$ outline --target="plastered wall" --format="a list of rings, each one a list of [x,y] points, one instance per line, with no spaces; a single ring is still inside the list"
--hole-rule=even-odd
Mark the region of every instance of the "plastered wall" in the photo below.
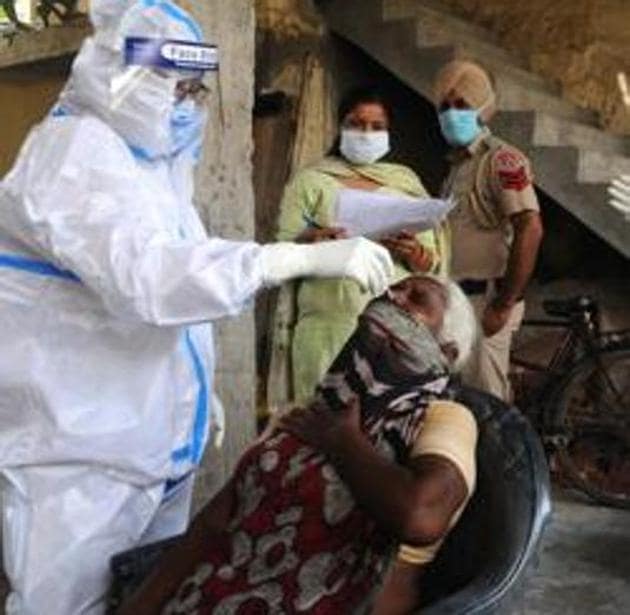
[[[0,177],[8,171],[29,129],[42,119],[55,100],[64,82],[67,66],[67,62],[50,62],[40,65],[0,71]]]

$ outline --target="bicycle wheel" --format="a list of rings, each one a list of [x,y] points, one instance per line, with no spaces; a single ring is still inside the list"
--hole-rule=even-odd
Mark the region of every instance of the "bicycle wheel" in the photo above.
[[[619,348],[601,350],[580,362],[561,383],[555,393],[546,422],[547,428],[553,433],[559,465],[572,485],[603,505],[630,509],[630,345]]]

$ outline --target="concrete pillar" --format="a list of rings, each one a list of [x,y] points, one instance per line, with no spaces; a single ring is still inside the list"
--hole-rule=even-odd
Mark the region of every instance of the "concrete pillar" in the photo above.
[[[188,1],[182,0],[180,4],[192,12],[202,25],[208,41],[219,46],[221,69],[211,84],[210,116],[203,157],[197,176],[196,204],[208,229],[212,234],[231,239],[252,239],[254,235],[254,204],[251,161],[252,149],[252,115],[254,88],[255,13],[253,0],[220,0]],[[227,419],[227,434],[221,451],[209,449],[199,475],[195,500],[197,507],[210,497],[229,475],[238,456],[255,435],[255,337],[253,311],[237,319],[220,323],[217,327],[217,389],[225,408]]]

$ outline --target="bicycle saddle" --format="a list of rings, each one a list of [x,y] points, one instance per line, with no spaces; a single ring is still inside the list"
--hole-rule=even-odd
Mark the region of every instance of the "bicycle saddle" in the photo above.
[[[571,299],[553,300],[546,300],[542,303],[544,311],[550,316],[567,318],[580,313],[596,311],[596,302],[592,297],[585,295],[569,298]]]

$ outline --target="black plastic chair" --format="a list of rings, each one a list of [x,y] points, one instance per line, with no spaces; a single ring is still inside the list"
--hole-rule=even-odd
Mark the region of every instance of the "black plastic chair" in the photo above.
[[[478,421],[480,436],[477,455],[478,479],[476,492],[458,525],[449,537],[423,582],[425,605],[419,612],[426,615],[509,613],[521,598],[528,571],[534,566],[542,535],[551,515],[551,506],[549,472],[541,442],[529,423],[517,409],[510,407],[493,397],[471,389],[463,388],[458,392],[458,399],[473,411]]]

